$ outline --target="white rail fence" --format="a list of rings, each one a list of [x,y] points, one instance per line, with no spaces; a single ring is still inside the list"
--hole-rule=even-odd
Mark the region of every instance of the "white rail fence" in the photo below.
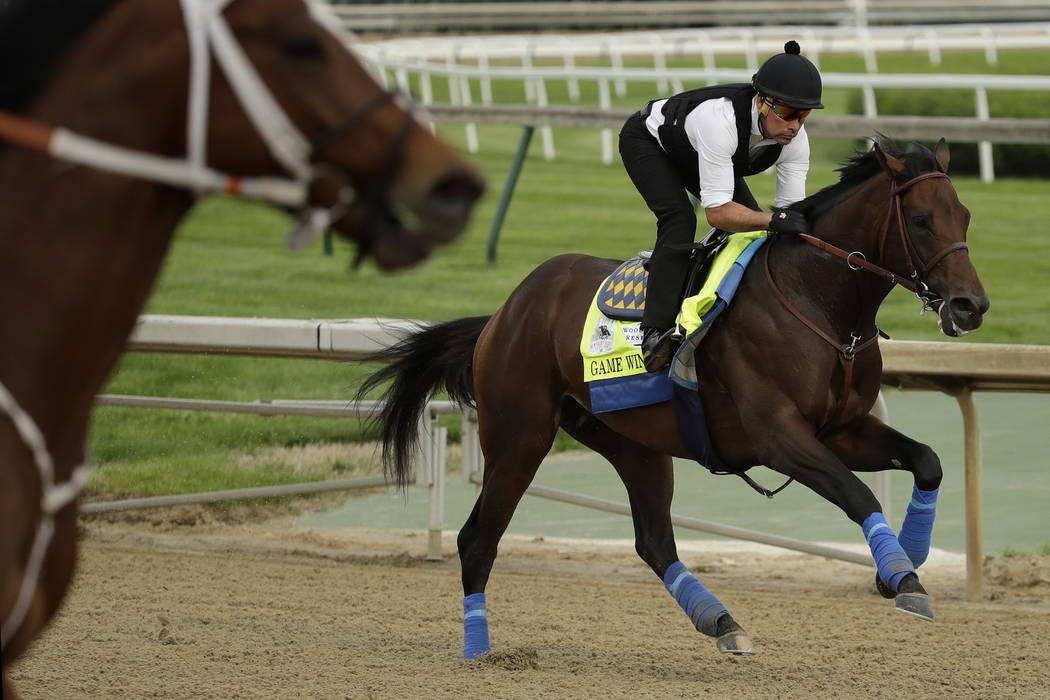
[[[791,21],[817,25],[937,24],[955,22],[1037,21],[1050,19],[1050,7],[1039,0],[925,0],[918,2],[907,0],[797,0],[788,5],[776,0],[680,0],[673,2],[657,0],[616,1],[573,0],[569,2],[422,2],[377,3],[335,2],[335,8],[349,30],[361,32],[403,33],[470,32],[516,29],[550,31],[554,29],[589,30],[628,27],[677,27],[693,25],[763,25]]]
[[[531,66],[535,61],[558,62],[570,68],[580,59],[608,61],[614,68],[628,58],[649,60],[656,68],[665,67],[668,58],[696,57],[706,71],[716,69],[719,57],[745,57],[748,70],[753,72],[767,56],[781,52],[786,41],[793,39],[799,41],[805,55],[819,67],[822,54],[851,54],[863,57],[866,72],[878,73],[878,54],[925,52],[931,65],[941,65],[944,51],[983,51],[987,65],[998,65],[999,50],[1050,48],[1050,22],[1029,22],[903,26],[846,26],[826,27],[801,25],[709,27],[689,27],[680,29],[587,33],[502,34],[485,36],[439,36],[400,38],[356,43],[355,49],[377,63],[410,59],[448,64],[516,61],[519,66]]]
[[[940,134],[953,141],[976,141],[979,146],[980,176],[986,183],[994,180],[991,142],[1046,143],[1050,138],[1046,119],[991,119],[988,103],[988,90],[1027,91],[1050,91],[1050,75],[1034,76],[971,74],[881,74],[824,73],[822,77],[825,87],[858,88],[862,91],[865,122],[856,116],[816,115],[805,126],[814,137],[871,136],[873,131],[860,132],[861,125],[865,128],[905,124],[936,123],[945,131]],[[537,109],[530,118],[539,122],[545,159],[552,160],[556,155],[551,120],[566,113],[566,108],[549,105],[547,81],[593,81],[598,85],[599,107],[594,116],[601,119],[601,159],[606,164],[613,162],[613,131],[632,110],[613,110],[612,90],[615,85],[631,82],[670,83],[672,92],[680,92],[685,86],[750,81],[752,73],[748,70],[730,69],[674,69],[583,67],[519,67],[447,66],[410,60],[382,63],[381,80],[388,86],[394,81],[401,90],[409,91],[411,74],[418,78],[423,108],[437,119],[446,106],[433,103],[433,79],[447,80],[452,108],[492,107],[498,109],[513,109],[515,105],[492,104],[491,80],[521,82],[524,103],[535,103]],[[973,90],[976,118],[878,117],[875,88],[905,88],[931,90],[958,89]],[[472,153],[480,150],[476,125],[496,109],[477,111],[478,120],[466,123],[467,146]],[[471,82],[479,84],[481,104],[475,105]],[[586,121],[578,120],[578,126],[590,126]]]
[[[906,389],[937,390],[956,396],[964,418],[967,569],[968,591],[971,600],[981,595],[983,551],[980,498],[981,448],[979,420],[973,396],[974,391],[1050,391],[1050,347],[937,342],[885,341],[879,344],[884,357],[883,384]],[[397,340],[403,332],[417,326],[416,322],[369,320],[324,321],[147,315],[141,316],[127,348],[131,351],[230,354],[250,356],[361,360]],[[435,424],[438,414],[459,412],[449,402],[431,402],[421,420],[416,480],[428,487],[428,558],[441,559],[447,430]],[[213,410],[271,415],[363,416],[375,409],[374,402],[360,405],[338,401],[279,401],[233,402],[101,395],[99,404],[187,410]],[[134,508],[376,486],[380,479],[308,483],[299,490],[286,486],[156,498],[83,506],[84,512]],[[679,526],[870,565],[870,558],[830,547],[675,515],[672,520]],[[463,477],[477,484],[483,469],[475,416],[471,410],[462,415]],[[603,510],[630,514],[628,505],[532,485],[527,493]],[[890,507],[888,481],[878,487],[880,503]]]

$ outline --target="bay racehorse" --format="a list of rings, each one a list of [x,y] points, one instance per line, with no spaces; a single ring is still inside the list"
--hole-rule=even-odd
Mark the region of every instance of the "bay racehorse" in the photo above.
[[[916,291],[925,307],[937,310],[943,331],[954,336],[978,327],[990,303],[969,257],[965,240],[969,216],[947,175],[949,148],[942,138],[934,152],[918,144],[904,154],[881,135],[871,151],[856,155],[841,168],[841,180],[793,206],[807,218],[811,234],[770,240],[756,252],[728,309],[718,316],[694,353],[709,437],[726,470],[739,473],[762,464],[799,482],[837,506],[861,528],[872,550],[879,589],[900,610],[932,621],[932,607],[916,572],[928,553],[942,466],[934,451],[869,415],[880,388],[881,366],[875,313],[895,283]],[[443,387],[457,402],[476,406],[484,461],[483,484],[476,503],[458,538],[464,594],[465,659],[489,652],[485,589],[501,536],[560,428],[613,463],[628,492],[639,555],[661,579],[701,633],[717,638],[716,647],[726,653],[753,654],[750,638],[719,601],[678,560],[670,516],[673,488],[672,457],[690,457],[671,401],[595,415],[583,377],[581,336],[591,299],[618,261],[573,254],[552,258],[532,272],[493,316],[466,318],[420,328],[381,355],[389,364],[370,377],[365,393],[391,379],[381,415],[385,463],[390,477],[404,484],[421,412],[432,393]],[[914,476],[913,497],[898,538],[885,521],[879,501],[854,472],[901,469]],[[685,425],[687,431],[703,430],[703,425]]]
[[[0,4],[0,328],[0,596],[4,668],[22,653],[62,601],[74,567],[76,500],[85,476],[85,440],[93,398],[113,367],[154,282],[176,225],[201,193],[223,191],[264,201],[303,216],[293,242],[329,226],[352,240],[383,269],[411,265],[462,231],[483,187],[477,171],[415,119],[406,100],[383,89],[350,51],[322,6],[295,0],[8,0]],[[410,228],[394,214],[398,210],[414,217]],[[14,696],[4,673],[4,698]]]

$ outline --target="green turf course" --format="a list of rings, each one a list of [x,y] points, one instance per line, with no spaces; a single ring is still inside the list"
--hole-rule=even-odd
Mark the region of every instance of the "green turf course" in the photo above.
[[[310,318],[393,317],[437,321],[494,311],[523,277],[545,259],[567,251],[622,258],[652,245],[653,219],[619,165],[600,163],[600,136],[596,131],[556,130],[557,159],[545,161],[536,135],[501,234],[497,266],[486,265],[487,231],[522,130],[511,127],[479,128],[481,151],[472,157],[489,178],[489,189],[466,236],[418,268],[393,275],[381,274],[369,263],[350,271],[351,248],[337,241],[335,257],[322,256],[320,241],[297,255],[287,251],[282,242],[291,220],[267,208],[221,198],[205,199],[182,223],[147,313]],[[217,414],[105,408],[95,411],[90,445],[96,464],[88,494],[145,495],[232,488],[303,480],[285,461],[267,458],[269,448],[360,440],[357,422],[328,419],[266,419]],[[955,187],[973,214],[969,237],[971,253],[993,302],[984,326],[965,341],[1050,344],[1046,282],[1050,273],[1050,240],[1044,223],[1050,219],[1050,181],[1001,179],[986,185],[975,178],[955,177]],[[321,361],[132,354],[125,357],[104,391],[111,393],[245,400],[261,398],[349,399],[368,367]],[[917,301],[899,289],[885,302],[878,322],[897,339],[944,340],[931,317],[919,318]],[[810,193],[838,178],[833,168],[852,150],[851,142],[816,142],[808,189]],[[1017,448],[1010,468],[1044,468],[1046,437],[1037,427],[1006,439]],[[1000,52],[1001,72],[1037,72],[1047,54]],[[933,70],[922,55],[880,58],[881,70]],[[939,71],[976,72],[984,59],[947,53]],[[1016,400],[1018,417],[1044,416],[1022,402],[1041,398],[1010,395],[991,413],[1009,415]],[[750,182],[760,204],[772,201],[774,178],[756,175]],[[920,438],[935,419],[920,409],[905,430]],[[441,126],[441,135],[465,149],[463,127]],[[858,70],[847,56],[838,67],[831,56],[820,56],[823,70]],[[930,394],[915,394],[947,403],[946,421],[962,422],[952,399]],[[637,87],[619,106],[639,105],[654,95]],[[833,114],[848,96],[829,94],[825,102]],[[702,489],[722,488],[726,478],[704,477]],[[239,459],[246,455],[262,455],[260,465],[247,469]],[[699,509],[676,505],[677,510],[699,517],[710,517]],[[362,466],[347,463],[333,471],[351,474]],[[1020,523],[1015,548],[1032,528]],[[997,468],[986,447],[986,472]],[[1003,517],[1009,525],[1019,520],[1008,509]],[[764,507],[761,499],[747,492],[748,501]],[[572,444],[562,437],[558,449]],[[606,465],[598,470],[614,478]]]

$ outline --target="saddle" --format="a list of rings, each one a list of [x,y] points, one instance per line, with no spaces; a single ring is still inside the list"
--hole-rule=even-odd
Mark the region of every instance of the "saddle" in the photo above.
[[[600,311],[610,319],[628,321],[641,321],[645,308],[645,292],[649,275],[648,270],[651,251],[642,251],[635,257],[622,263],[604,283],[598,293],[597,304]],[[691,260],[690,271],[677,300],[677,305],[700,289],[707,278],[714,257],[724,247],[728,237],[727,232],[712,228],[700,242],[669,247],[673,250],[688,253]]]

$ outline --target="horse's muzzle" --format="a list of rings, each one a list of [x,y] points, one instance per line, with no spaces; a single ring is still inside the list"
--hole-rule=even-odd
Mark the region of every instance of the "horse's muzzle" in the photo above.
[[[990,306],[990,301],[986,295],[979,296],[956,296],[941,304],[938,310],[939,325],[943,333],[950,337],[959,337],[979,327],[983,320],[983,316]]]

